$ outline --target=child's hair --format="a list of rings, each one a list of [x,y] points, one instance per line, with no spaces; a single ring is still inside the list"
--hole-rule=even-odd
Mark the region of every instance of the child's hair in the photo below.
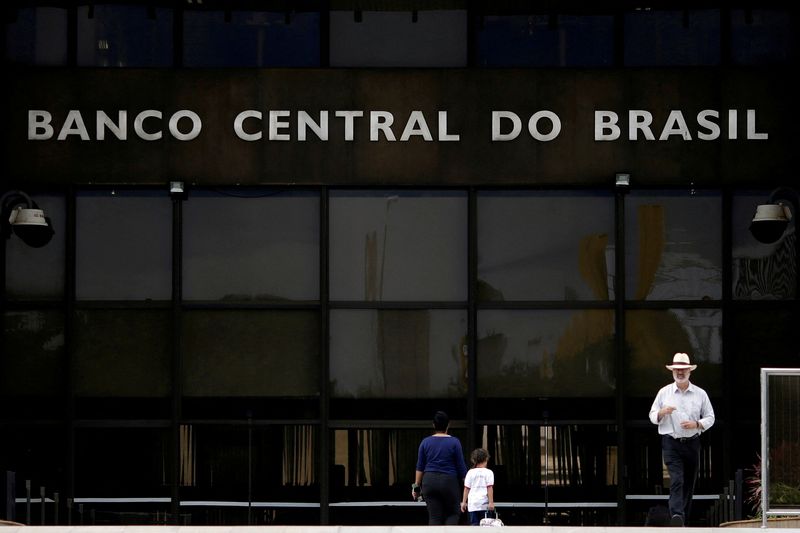
[[[487,462],[490,457],[486,449],[481,448],[476,448],[471,454],[470,460],[473,466],[475,466],[481,463]]]

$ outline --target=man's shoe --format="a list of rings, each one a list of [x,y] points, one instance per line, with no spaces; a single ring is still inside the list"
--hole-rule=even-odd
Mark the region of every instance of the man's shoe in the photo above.
[[[680,515],[676,514],[671,517],[670,524],[671,527],[683,527],[684,523],[683,517]]]

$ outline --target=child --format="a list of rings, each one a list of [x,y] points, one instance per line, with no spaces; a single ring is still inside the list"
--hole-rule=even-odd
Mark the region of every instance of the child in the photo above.
[[[493,493],[494,473],[487,467],[489,455],[485,449],[479,448],[472,451],[471,458],[472,468],[467,472],[464,483],[464,489],[461,507],[461,512],[469,511],[471,525],[478,526],[482,518],[484,518],[487,510],[494,511],[494,497]]]

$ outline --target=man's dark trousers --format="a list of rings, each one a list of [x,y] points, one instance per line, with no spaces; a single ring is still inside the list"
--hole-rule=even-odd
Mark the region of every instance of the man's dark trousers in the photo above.
[[[670,478],[670,485],[669,508],[671,516],[678,515],[682,517],[684,524],[688,521],[694,488],[698,470],[700,443],[699,435],[688,439],[676,439],[669,435],[662,435],[662,442],[663,460],[667,467]]]

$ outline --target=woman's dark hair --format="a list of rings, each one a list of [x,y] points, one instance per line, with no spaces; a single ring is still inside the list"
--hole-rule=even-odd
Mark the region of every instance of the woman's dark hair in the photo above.
[[[446,431],[449,425],[449,417],[445,412],[441,411],[437,411],[434,416],[433,421],[433,425],[435,430],[441,432]]]

